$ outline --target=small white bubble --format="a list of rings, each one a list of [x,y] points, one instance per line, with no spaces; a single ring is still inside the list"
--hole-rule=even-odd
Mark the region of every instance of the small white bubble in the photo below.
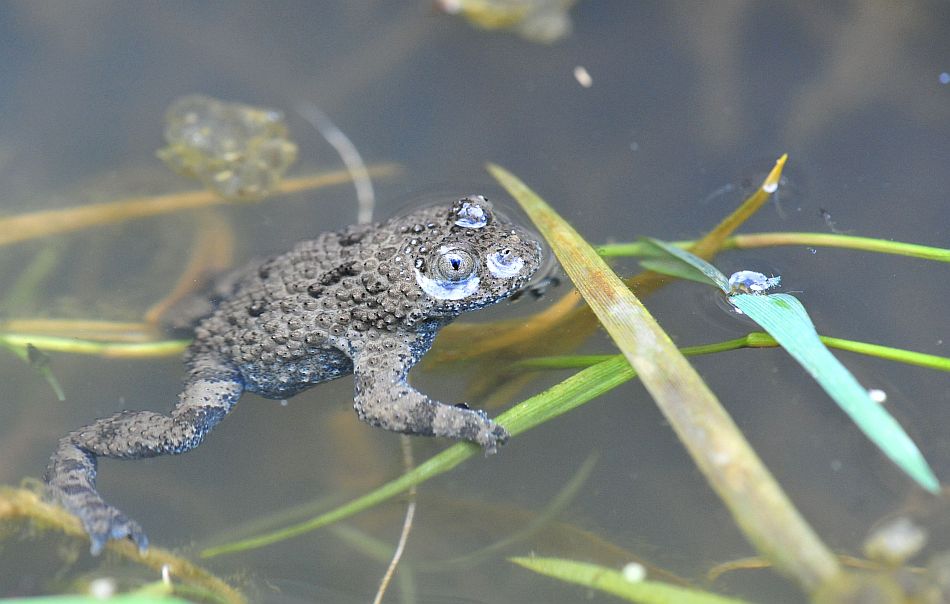
[[[887,394],[884,390],[878,389],[869,389],[868,393],[872,401],[876,403],[881,404],[885,403],[887,399]]]
[[[950,72],[942,72],[941,74],[940,72],[938,79],[941,84],[945,85],[950,84]]]
[[[584,66],[576,66],[573,73],[576,80],[582,87],[586,88],[590,88],[593,82],[591,76]]]
[[[289,404],[288,400],[286,399],[282,399],[279,404],[283,407],[287,407]]]
[[[817,254],[817,249],[815,248],[809,247],[805,249],[807,249],[809,253],[814,255]]]
[[[624,566],[621,572],[625,580],[632,583],[638,583],[643,581],[646,579],[647,573],[645,568],[642,564],[635,562],[630,562]]]
[[[832,471],[837,472],[841,471],[843,464],[840,460],[832,460],[830,464],[830,469],[831,467]]]
[[[764,192],[769,193],[774,193],[778,188],[778,182],[776,181],[774,182],[768,182],[763,184],[762,188]]]
[[[90,582],[89,587],[89,593],[93,598],[100,599],[107,599],[115,595],[117,587],[113,578],[97,578]]]
[[[630,143],[629,148],[633,151],[639,151],[640,147],[638,143],[635,141]]]

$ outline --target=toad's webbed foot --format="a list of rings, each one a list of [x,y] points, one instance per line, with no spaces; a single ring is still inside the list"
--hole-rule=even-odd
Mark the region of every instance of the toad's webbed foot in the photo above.
[[[119,539],[130,538],[138,547],[141,553],[148,548],[148,540],[140,525],[117,509],[104,501],[95,489],[94,483],[96,470],[95,458],[85,453],[69,441],[68,437],[60,441],[60,445],[53,457],[47,472],[48,492],[51,498],[79,518],[91,541],[90,552],[97,556],[102,550],[109,539]]]
[[[191,374],[175,408],[168,416],[146,411],[136,412],[124,411],[75,431],[63,438],[51,458],[46,474],[49,496],[80,519],[91,540],[91,552],[96,556],[110,539],[130,538],[143,551],[148,547],[148,540],[139,524],[102,499],[95,486],[98,457],[133,459],[186,452],[201,443],[204,437],[227,413],[237,401],[243,390],[242,380],[236,370],[210,359],[198,358],[193,361]]]
[[[432,399],[411,387],[407,381],[407,374],[413,363],[427,350],[429,342],[423,339],[404,339],[391,337],[369,345],[357,356],[354,364],[355,392],[355,408],[362,421],[393,431],[412,435],[435,436],[472,442],[482,446],[487,454],[495,453],[498,446],[506,443],[509,438],[507,430],[489,418],[485,411],[469,409],[466,405],[449,405]]]

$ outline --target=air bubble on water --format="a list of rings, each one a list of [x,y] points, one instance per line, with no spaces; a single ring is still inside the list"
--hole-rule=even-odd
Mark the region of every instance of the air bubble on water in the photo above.
[[[111,578],[96,578],[89,583],[89,595],[96,599],[108,599],[115,595],[117,588],[115,580]]]
[[[769,193],[774,193],[778,188],[778,181],[770,181],[763,184],[762,188],[764,192]]]
[[[885,403],[887,399],[887,394],[884,390],[872,388],[868,390],[869,397],[876,403],[881,404]]]
[[[745,293],[757,294],[779,286],[781,282],[781,276],[768,277],[762,273],[746,270],[733,273],[729,278],[730,294]]]
[[[287,399],[281,399],[279,403],[282,407],[286,407],[290,404],[289,403]]]
[[[950,72],[943,72],[939,74],[938,79],[941,84],[945,85],[950,84]]]

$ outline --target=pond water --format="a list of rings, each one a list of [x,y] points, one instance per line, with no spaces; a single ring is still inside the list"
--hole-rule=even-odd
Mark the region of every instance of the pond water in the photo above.
[[[574,31],[552,44],[536,43],[509,31],[486,31],[420,2],[6,3],[0,10],[0,216],[197,188],[157,160],[165,109],[179,96],[196,93],[282,110],[299,151],[290,177],[343,167],[339,157],[300,112],[307,103],[317,106],[348,136],[369,165],[396,162],[401,170],[374,180],[379,218],[419,201],[477,193],[506,198],[483,169],[490,160],[517,173],[592,242],[628,242],[645,235],[674,240],[699,236],[735,207],[785,152],[790,160],[779,193],[742,230],[836,232],[948,247],[950,218],[950,5],[942,2],[696,3],[582,0],[569,11]],[[506,559],[531,554],[595,561],[618,569],[635,557],[702,587],[762,602],[803,602],[795,584],[766,569],[735,570],[708,584],[704,574],[717,564],[756,555],[641,386],[634,381],[513,440],[494,457],[477,457],[420,487],[414,526],[388,602],[611,602],[612,597],[533,574]],[[131,462],[101,461],[99,486],[107,498],[143,523],[155,545],[179,550],[259,601],[371,602],[400,531],[406,502],[398,498],[337,525],[251,552],[199,561],[200,548],[258,531],[257,522],[303,518],[364,493],[402,473],[399,437],[361,424],[351,410],[353,379],[343,378],[280,403],[248,395],[202,446],[186,455]],[[0,262],[2,320],[46,318],[136,321],[173,287],[196,246],[213,235],[231,264],[287,249],[295,241],[356,221],[354,187],[346,184],[276,199],[132,221],[5,245]],[[931,538],[917,562],[949,549],[946,512],[893,467],[786,354],[771,348],[695,358],[695,365],[817,533],[836,552],[860,555],[862,542],[880,518],[912,508]],[[821,247],[794,246],[725,252],[715,262],[726,274],[745,269],[775,276],[806,305],[820,333],[940,355],[950,355],[946,267],[936,262]],[[0,484],[40,476],[58,437],[92,420],[125,409],[168,410],[184,375],[178,358],[114,359],[46,351],[67,399],[60,403],[44,380],[12,354],[0,355]],[[945,373],[837,352],[864,385],[887,392],[887,407],[913,437],[941,480],[950,480],[950,387]],[[14,531],[0,544],[0,596],[57,593],[81,578],[112,577],[134,582],[158,577],[116,557],[91,558],[80,540]],[[674,282],[645,301],[680,346],[731,339],[755,328],[725,311],[711,288]],[[454,365],[416,369],[413,384],[444,401],[496,402],[492,415],[570,374],[545,374],[515,389],[476,396],[470,388],[504,367]],[[569,292],[566,283],[538,301],[527,298],[478,313],[476,321],[529,317]],[[414,458],[425,461],[448,443],[414,438]],[[597,461],[578,490],[562,493],[593,455]],[[585,352],[615,351],[601,334],[582,344]],[[615,262],[623,276],[638,270],[634,259]],[[519,538],[471,558],[465,557],[515,535]]]

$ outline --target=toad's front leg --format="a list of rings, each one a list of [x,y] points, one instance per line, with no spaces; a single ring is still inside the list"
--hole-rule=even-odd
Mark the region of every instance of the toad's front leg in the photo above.
[[[407,376],[410,368],[428,349],[432,339],[384,335],[368,344],[356,356],[354,363],[355,391],[354,406],[360,418],[368,423],[396,432],[414,435],[437,436],[477,443],[488,453],[494,453],[498,445],[504,444],[509,438],[508,432],[492,420],[482,411],[443,403],[432,399],[408,385]]]
[[[134,412],[124,411],[70,433],[59,441],[58,447],[52,456],[45,476],[51,498],[79,517],[91,540],[91,553],[98,554],[109,539],[131,538],[143,552],[149,543],[139,524],[102,499],[95,487],[97,457],[133,459],[183,453],[200,444],[204,437],[231,409],[243,391],[242,379],[237,371],[225,364],[211,359],[197,357],[192,364],[193,368],[177,405],[168,416],[146,411]]]

